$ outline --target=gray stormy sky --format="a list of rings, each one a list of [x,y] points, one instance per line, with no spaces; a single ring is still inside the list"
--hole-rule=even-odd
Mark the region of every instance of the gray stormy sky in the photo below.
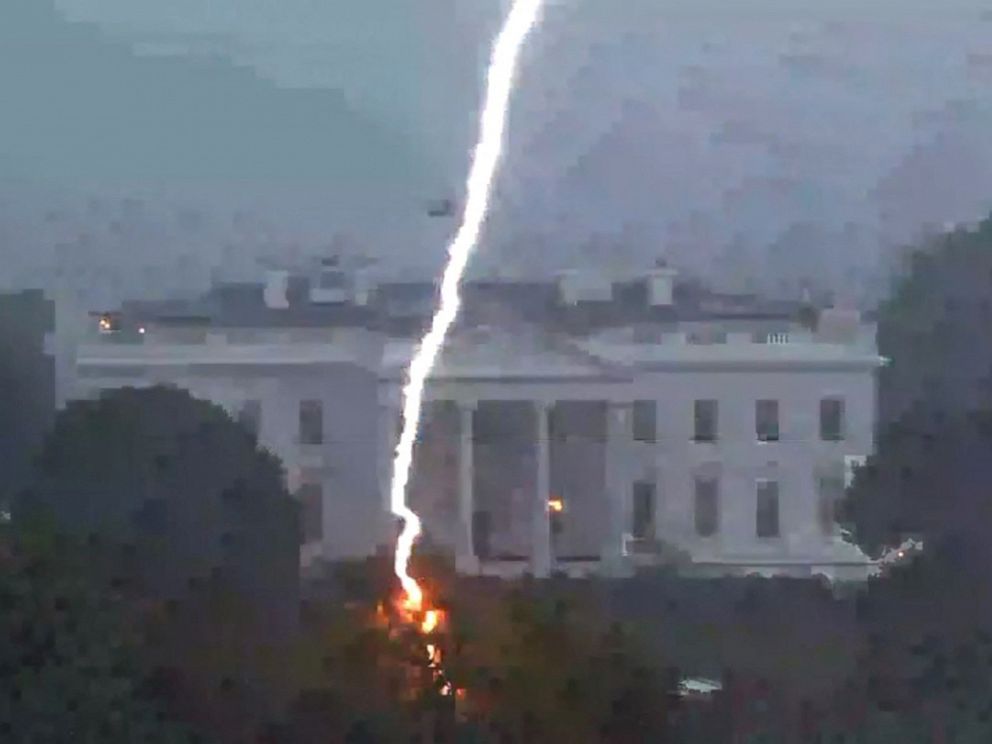
[[[874,264],[881,245],[909,239],[923,224],[976,219],[992,206],[992,19],[979,2],[753,0],[550,0],[543,26],[527,49],[512,112],[506,158],[479,266],[498,264],[522,274],[580,264],[619,268],[645,263],[663,250],[678,262],[729,281],[746,275],[817,276],[837,286]],[[459,190],[467,167],[489,41],[506,7],[498,0],[56,0],[67,17],[89,22],[146,62],[115,61],[110,66],[134,68],[134,86],[151,74],[181,87],[187,79],[167,66],[219,54],[230,71],[203,77],[199,101],[234,99],[234,114],[262,120],[273,108],[327,127],[279,121],[253,139],[245,123],[244,152],[258,153],[266,131],[294,133],[271,148],[270,160],[288,164],[274,180],[272,161],[250,170],[237,147],[215,167],[238,184],[201,183],[182,170],[182,157],[167,158],[160,178],[110,171],[108,181],[147,181],[205,202],[244,203],[273,229],[314,241],[342,226],[373,250],[434,272],[440,263],[446,227],[417,215],[423,200],[447,189]],[[184,126],[225,128],[224,104],[215,118],[173,116],[171,146],[182,151]],[[0,125],[0,158],[24,151],[17,127]],[[24,121],[57,116],[40,97],[25,97]],[[159,144],[142,135],[143,118],[121,136],[134,152]],[[40,65],[17,74],[20,87],[47,83]],[[66,142],[63,119],[31,135]],[[308,156],[326,146],[346,152],[347,168],[331,155]],[[91,100],[112,110],[118,85]],[[11,172],[30,175],[36,162],[22,157]],[[55,156],[44,178],[60,184],[59,160]],[[152,59],[163,63],[153,74],[138,68]],[[81,159],[80,171],[102,169]]]

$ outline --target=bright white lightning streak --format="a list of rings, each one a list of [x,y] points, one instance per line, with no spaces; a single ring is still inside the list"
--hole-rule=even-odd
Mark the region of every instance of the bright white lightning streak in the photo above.
[[[480,134],[467,181],[467,194],[462,224],[448,247],[448,261],[442,276],[439,306],[428,329],[411,361],[403,394],[403,426],[395,454],[391,487],[391,511],[405,522],[397,542],[394,569],[406,593],[409,608],[419,610],[422,602],[422,590],[407,569],[414,542],[421,532],[420,518],[406,504],[406,494],[414,446],[419,428],[425,383],[435,364],[448,332],[457,316],[460,305],[460,283],[472,250],[476,244],[488,210],[492,183],[501,156],[507,111],[520,50],[530,31],[537,25],[543,0],[515,0],[502,29],[494,42],[487,75],[486,96],[480,120]]]

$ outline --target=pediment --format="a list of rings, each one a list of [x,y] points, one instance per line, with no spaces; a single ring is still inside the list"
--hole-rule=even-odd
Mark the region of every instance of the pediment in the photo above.
[[[573,344],[569,339],[549,333],[533,326],[521,324],[513,327],[484,326],[461,330],[450,336],[433,377],[532,377],[599,378],[622,375],[623,369]]]

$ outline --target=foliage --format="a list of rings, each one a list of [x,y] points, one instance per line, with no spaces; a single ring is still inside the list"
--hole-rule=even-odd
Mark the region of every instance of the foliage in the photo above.
[[[894,424],[911,411],[956,416],[992,408],[992,344],[986,343],[988,325],[992,317],[992,220],[991,216],[972,230],[958,229],[919,249],[912,254],[906,273],[898,280],[891,297],[879,307],[878,338],[879,352],[891,362],[880,371],[879,386],[880,421],[883,427]]]
[[[274,613],[296,610],[298,578],[298,532],[296,506],[284,488],[281,466],[275,457],[258,449],[254,439],[217,406],[170,387],[142,389],[125,388],[105,393],[98,401],[75,401],[60,413],[39,457],[35,484],[19,503],[20,514],[35,509],[49,509],[62,528],[76,535],[98,534],[133,547],[130,567],[145,594],[165,600],[182,598],[193,583],[219,577]]]
[[[119,594],[97,583],[88,568],[102,558],[96,550],[58,536],[51,525],[37,522],[21,525],[16,535],[7,527],[0,536],[0,728],[0,736],[4,741],[79,742],[134,741],[170,743],[204,741],[185,727],[169,719],[136,650],[142,641]]]
[[[116,585],[131,609],[144,638],[136,649],[142,664],[154,670],[159,693],[177,715],[224,740],[242,741],[295,694],[295,686],[279,663],[299,617],[297,508],[284,487],[281,466],[275,457],[258,449],[254,438],[216,406],[172,388],[123,389],[105,393],[99,400],[73,402],[59,414],[38,460],[34,483],[18,502],[14,517],[15,527],[47,514],[64,538],[101,546],[106,559],[90,574],[96,586]]]
[[[467,719],[479,730],[496,740],[524,741],[627,742],[666,740],[671,681],[644,660],[629,630],[618,623],[604,623],[603,614],[590,603],[581,601],[582,594],[565,581],[558,592],[524,584],[504,593],[491,586],[460,587],[459,603],[453,610],[456,626],[453,637],[454,653],[448,670],[456,686],[466,688]]]

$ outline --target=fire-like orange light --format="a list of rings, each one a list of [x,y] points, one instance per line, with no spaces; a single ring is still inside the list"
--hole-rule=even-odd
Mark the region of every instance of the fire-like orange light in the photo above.
[[[548,508],[550,512],[556,513],[560,513],[564,511],[564,503],[562,499],[555,497],[548,500]]]
[[[425,612],[423,620],[421,624],[421,631],[425,634],[430,634],[439,626],[441,619],[441,612],[438,610],[430,609]]]

